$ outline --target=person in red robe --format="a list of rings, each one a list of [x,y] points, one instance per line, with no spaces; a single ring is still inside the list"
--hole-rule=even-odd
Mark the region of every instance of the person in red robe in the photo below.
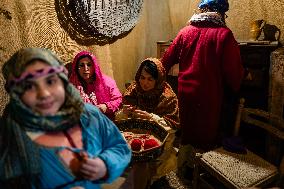
[[[209,150],[216,146],[218,135],[218,131],[220,123],[221,110],[224,94],[224,88],[228,87],[234,91],[238,91],[240,87],[244,72],[241,61],[240,50],[231,30],[226,26],[225,19],[226,15],[225,13],[229,8],[228,0],[202,0],[198,6],[199,12],[193,15],[186,26],[180,31],[161,59],[163,65],[167,73],[174,64],[179,64],[178,85],[178,95],[180,115],[181,139],[182,146],[190,146],[189,150],[180,149],[180,153],[187,152],[185,156],[190,157],[188,153],[192,153],[194,149]]]

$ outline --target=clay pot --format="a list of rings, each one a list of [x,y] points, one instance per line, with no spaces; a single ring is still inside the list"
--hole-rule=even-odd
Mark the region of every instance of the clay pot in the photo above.
[[[280,30],[277,26],[268,24],[265,24],[263,28],[264,38],[264,40],[274,41],[278,41],[280,37]]]

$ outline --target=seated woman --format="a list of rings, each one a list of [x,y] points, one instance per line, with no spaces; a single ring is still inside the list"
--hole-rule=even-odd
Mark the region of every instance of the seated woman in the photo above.
[[[144,188],[152,182],[165,175],[176,168],[176,153],[173,148],[173,142],[175,138],[175,129],[179,127],[179,114],[177,97],[170,86],[166,81],[165,71],[160,61],[155,58],[148,58],[142,62],[135,76],[135,80],[126,90],[123,96],[123,108],[116,113],[116,120],[128,118],[139,118],[152,120],[156,122],[167,129],[170,134],[169,135],[166,141],[163,153],[154,163],[135,163],[132,168],[134,181],[133,182],[135,189]]]
[[[122,96],[117,86],[115,81],[111,78],[103,74],[101,71],[97,61],[94,55],[86,51],[82,51],[76,55],[72,63],[72,68],[69,77],[70,82],[79,90],[82,98],[86,103],[90,103],[96,106],[106,115],[112,120],[114,118],[114,114],[118,109],[121,104],[122,100]]]

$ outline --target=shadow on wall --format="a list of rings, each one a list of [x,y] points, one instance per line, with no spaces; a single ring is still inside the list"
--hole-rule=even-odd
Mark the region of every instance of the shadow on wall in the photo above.
[[[12,20],[11,12],[8,11],[1,8],[0,9],[0,16],[3,15],[6,19],[10,21],[11,20]],[[1,52],[1,51],[5,51],[6,50],[5,47],[0,46],[0,54]],[[2,56],[1,55],[0,60],[1,63],[3,61],[1,59],[4,57]]]
[[[71,3],[75,1],[69,1],[69,5],[66,0],[55,0],[55,8],[59,22],[62,28],[67,32],[69,36],[79,44],[82,45],[98,45],[102,46],[106,44],[114,43],[115,41],[124,37],[129,33],[132,29],[117,36],[113,37],[109,37],[100,33],[93,28],[92,25],[88,25],[88,23],[86,23],[87,17],[87,15],[82,12],[79,16],[75,11],[76,5]]]

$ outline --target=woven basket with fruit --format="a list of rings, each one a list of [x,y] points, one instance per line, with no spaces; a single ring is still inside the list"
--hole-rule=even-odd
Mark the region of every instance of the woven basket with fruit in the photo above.
[[[163,150],[164,144],[168,136],[168,132],[161,126],[157,122],[141,119],[126,119],[122,120],[116,121],[116,124],[122,133],[126,141],[128,142],[129,146],[132,150],[132,161],[147,161],[154,160],[160,156]]]

